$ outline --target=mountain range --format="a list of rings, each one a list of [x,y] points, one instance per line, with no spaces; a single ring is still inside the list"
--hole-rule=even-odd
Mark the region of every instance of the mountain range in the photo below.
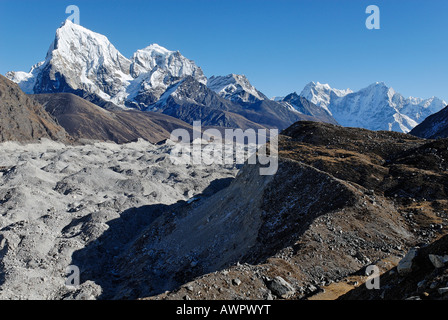
[[[129,58],[122,55],[106,37],[75,24],[67,20],[57,29],[55,38],[48,51],[45,60],[34,65],[29,72],[7,72],[6,77],[19,84],[24,92],[30,94],[72,93],[108,110],[126,110],[130,109],[163,113],[191,124],[193,120],[203,120],[203,126],[251,128],[275,128],[284,129],[297,121],[303,120],[320,121],[351,127],[358,127],[374,130],[388,130],[408,133],[428,116],[441,110],[447,103],[435,97],[429,99],[405,98],[382,82],[378,82],[356,92],[349,89],[339,90],[318,82],[310,82],[299,94],[292,93],[285,97],[270,99],[254,87],[244,75],[232,74],[207,78],[199,66],[176,51],[171,51],[156,44],[152,44],[143,49],[137,51]]]
[[[351,89],[341,90],[331,88],[328,84],[310,82],[303,90],[300,95],[315,104],[329,112],[340,125],[348,127],[356,127],[365,128],[371,130],[380,130],[395,131],[407,133],[424,120],[428,116],[443,109],[448,103],[436,97],[425,99],[411,97],[405,98],[383,82],[377,82],[354,93]]]
[[[56,32],[56,36],[47,53],[45,60],[32,67],[30,72],[9,72],[6,76],[11,80],[19,84],[26,94],[72,93],[108,110],[129,109],[160,112],[177,118],[191,124],[193,120],[202,120],[205,126],[253,128],[273,127],[282,129],[299,120],[321,120],[284,107],[282,104],[270,100],[251,86],[245,77],[233,75],[228,77],[207,79],[200,68],[193,61],[186,58],[177,51],[170,51],[156,44],[151,45],[134,53],[130,59],[123,56],[106,37],[75,24],[67,20]],[[230,85],[234,85],[234,90],[229,89]],[[223,95],[222,90],[228,93]]]

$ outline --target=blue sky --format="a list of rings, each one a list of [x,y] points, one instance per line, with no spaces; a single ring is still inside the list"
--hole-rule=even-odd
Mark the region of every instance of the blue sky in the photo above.
[[[448,30],[446,18],[448,11],[448,1],[444,0],[262,0],[97,0],[68,1],[61,0],[0,0],[0,73],[4,75],[8,71],[29,71],[30,66],[43,59],[54,37],[55,31],[68,16],[64,11],[67,6],[73,4],[80,8],[82,26],[106,35],[125,56],[130,57],[133,52],[152,43],[157,43],[171,50],[178,50],[185,56],[195,61],[203,70],[206,76],[225,75],[230,73],[245,74],[256,87],[268,96],[285,95],[294,91],[300,92],[309,81],[319,81],[340,89],[350,88],[357,90],[377,81],[383,81],[405,96],[415,96],[425,98],[437,96],[448,101]],[[381,30],[369,30],[365,27],[366,7],[373,4],[381,9]]]

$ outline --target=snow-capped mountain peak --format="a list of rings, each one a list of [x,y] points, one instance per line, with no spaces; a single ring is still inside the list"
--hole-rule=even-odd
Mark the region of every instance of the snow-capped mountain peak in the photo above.
[[[213,76],[208,80],[207,85],[210,89],[217,93],[222,97],[229,100],[233,101],[242,102],[253,102],[257,100],[263,100],[268,99],[264,95],[255,88],[249,81],[245,75],[230,74],[226,76]]]
[[[29,72],[18,71],[16,72],[12,71],[8,72],[5,76],[10,80],[16,83],[20,84],[21,90],[28,94],[34,93],[33,92],[33,90],[35,85],[36,79],[36,75],[40,70],[41,66],[46,62],[42,61],[32,66]]]
[[[59,58],[59,60],[70,63],[81,63],[81,66],[86,68],[86,73],[93,73],[103,66],[113,66],[125,74],[129,74],[130,61],[119,52],[108,39],[106,36],[94,32],[79,25],[73,23],[67,19],[56,32],[56,37],[47,55],[47,61],[50,58]]]
[[[179,78],[184,78],[188,76],[192,76],[199,82],[206,84],[207,80],[202,71],[193,61],[188,59],[181,55],[179,51],[171,51],[157,44],[151,44],[151,45],[134,53],[131,59],[132,63],[131,69],[134,77],[138,77],[140,74],[153,71],[156,67],[169,72],[171,76]]]
[[[353,92],[351,89],[341,90],[331,88],[329,84],[322,84],[318,82],[311,82],[305,86],[300,95],[316,105],[321,107],[331,114],[331,112],[328,107],[333,96],[338,97],[343,97]]]
[[[127,89],[127,105],[143,109],[156,102],[170,86],[187,77],[192,77],[197,81],[205,85],[207,83],[207,79],[203,73],[202,69],[196,65],[193,61],[186,58],[177,51],[171,51],[157,44],[151,44],[151,45],[134,53],[131,59],[131,74],[135,79]]]
[[[127,86],[132,79],[129,70],[131,64],[130,60],[123,56],[110,42],[106,37],[66,20],[56,31],[55,38],[47,53],[45,61],[39,63],[32,67],[30,73],[18,72],[9,72],[6,76],[11,80],[19,84],[25,93],[79,92],[79,91],[97,95],[99,98],[119,104],[123,103],[123,87]]]
[[[281,123],[286,125],[285,116],[294,119],[300,113],[321,114],[322,110],[335,118],[338,123],[344,126],[362,127],[374,130],[393,130],[407,132],[431,114],[440,111],[447,103],[434,97],[429,99],[405,98],[383,82],[377,82],[355,93],[351,89],[342,90],[334,89],[330,85],[312,81],[303,90],[299,96],[308,100],[312,106],[294,96],[282,100],[283,104],[271,101],[251,84],[245,76],[233,74],[207,79],[200,68],[192,61],[181,55],[179,51],[171,51],[157,44],[153,44],[136,52],[129,59],[122,55],[106,37],[67,20],[57,29],[55,37],[47,53],[45,60],[34,65],[29,72],[8,72],[6,77],[19,84],[23,91],[31,94],[65,92],[73,93],[103,107],[113,107],[110,103],[123,108],[132,107],[146,110],[155,104],[169,88],[175,88],[188,100],[194,93],[197,97],[195,104],[201,106],[211,102],[210,98],[223,105],[223,109],[229,109],[218,95],[244,107],[254,103],[270,110],[278,110],[282,115]],[[202,96],[192,89],[205,92]]]
[[[104,99],[118,104],[122,104],[123,94],[117,94],[125,90],[121,89],[128,85],[132,78],[129,71],[131,62],[118,51],[106,36],[93,32],[68,20],[56,31],[56,37],[47,55],[46,64],[51,68],[50,79],[52,74],[58,74],[65,75],[64,80],[73,90],[83,90],[95,93]],[[46,82],[40,83],[37,81],[35,91],[40,90],[45,91]],[[39,89],[39,85],[44,87]]]
[[[194,62],[184,57],[177,51],[171,51],[156,44],[151,45],[138,51],[129,59],[122,55],[105,36],[73,23],[67,19],[57,30],[55,38],[47,53],[45,61],[38,64],[28,73],[24,72],[9,72],[6,76],[11,80],[19,84],[22,89],[27,93],[71,92],[88,98],[95,103],[111,102],[116,105],[124,108],[128,106],[142,108],[155,102],[169,86],[186,77],[191,76],[201,83],[206,84],[207,80],[202,71]]]

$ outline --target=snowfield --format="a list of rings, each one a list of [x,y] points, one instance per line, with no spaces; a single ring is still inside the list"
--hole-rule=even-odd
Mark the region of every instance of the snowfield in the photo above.
[[[202,193],[214,181],[229,181],[236,176],[237,170],[234,166],[211,165],[207,166],[174,165],[169,156],[173,144],[154,145],[143,140],[123,145],[101,142],[75,146],[70,146],[47,140],[43,140],[39,143],[24,145],[12,142],[0,143],[0,299],[93,299],[101,295],[101,286],[90,281],[82,282],[77,290],[65,286],[66,268],[72,264],[72,254],[97,240],[109,227],[112,222],[132,210],[146,205],[159,204],[171,205],[181,200],[187,201]],[[106,245],[119,251],[142,230],[150,217],[130,214],[126,216],[129,220],[123,228],[125,236],[117,235],[117,242]]]

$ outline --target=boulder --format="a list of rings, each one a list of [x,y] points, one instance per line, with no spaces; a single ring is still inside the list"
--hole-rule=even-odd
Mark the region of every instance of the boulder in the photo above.
[[[282,278],[283,277],[278,276],[273,279],[273,280],[268,282],[267,286],[274,294],[280,298],[286,299],[290,297],[295,294],[295,289],[287,282]]]
[[[402,276],[409,274],[412,270],[413,261],[417,255],[418,251],[418,248],[412,248],[406,255],[399,263],[397,267],[397,269],[398,273]]]
[[[429,257],[429,259],[434,266],[436,268],[440,268],[444,267],[444,266],[448,260],[448,256],[440,256],[431,254],[427,257]]]

